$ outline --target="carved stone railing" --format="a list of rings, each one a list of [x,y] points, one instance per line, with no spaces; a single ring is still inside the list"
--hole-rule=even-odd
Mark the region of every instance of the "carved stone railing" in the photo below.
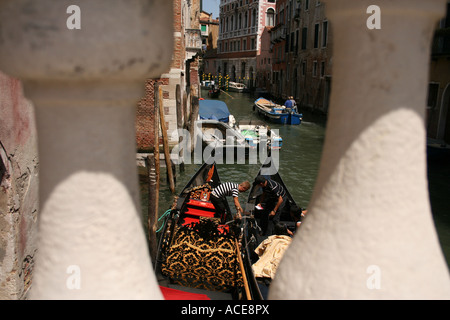
[[[173,26],[172,2],[136,0],[76,0],[77,6],[70,6],[64,1],[43,0],[37,1],[12,0],[0,2],[0,70],[23,81],[25,95],[35,106],[38,138],[40,194],[39,241],[31,291],[31,299],[162,299],[154,274],[142,225],[135,157],[135,109],[139,100],[144,96],[144,83],[146,78],[157,77],[168,68],[172,54],[173,42]]]
[[[370,1],[336,0],[326,1],[326,13],[333,27],[333,84],[326,135],[318,178],[306,218],[284,256],[269,294],[271,299],[450,299],[449,272],[440,247],[430,209],[426,171],[426,134],[424,121],[433,30],[439,18],[445,15],[445,0],[414,0]]]

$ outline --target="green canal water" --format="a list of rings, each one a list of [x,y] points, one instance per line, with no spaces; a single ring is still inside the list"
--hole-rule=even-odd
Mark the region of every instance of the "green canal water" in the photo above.
[[[323,115],[315,114],[303,110],[303,123],[298,126],[286,126],[268,123],[272,129],[278,129],[283,141],[283,146],[279,153],[279,172],[287,187],[299,206],[307,208],[312,195],[318,171],[325,135],[326,119]],[[434,219],[443,251],[450,266],[450,212],[449,205],[450,183],[450,165],[448,161],[436,161],[429,164],[430,196]],[[220,99],[227,104],[231,114],[235,117],[237,122],[241,120],[260,119],[253,110],[254,96],[244,93],[229,92],[221,95]],[[221,180],[225,181],[240,182],[247,180],[252,181],[260,168],[260,161],[250,164],[229,164],[225,163],[217,166]],[[161,176],[159,202],[159,214],[162,215],[173,203],[174,195],[170,192],[164,169],[161,169]],[[200,166],[200,164],[187,164],[183,173],[176,166],[176,190],[175,195],[179,193]],[[147,184],[145,173],[141,168],[140,173],[142,204],[145,225],[146,222],[147,202]],[[244,193],[240,197],[242,206],[248,194]],[[202,91],[203,96],[207,97],[206,91]]]

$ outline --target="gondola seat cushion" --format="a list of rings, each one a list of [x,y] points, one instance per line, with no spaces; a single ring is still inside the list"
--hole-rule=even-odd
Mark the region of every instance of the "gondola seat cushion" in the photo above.
[[[228,291],[243,286],[242,275],[240,271],[235,242],[235,238],[230,234],[218,231],[217,224],[211,220],[205,220],[189,226],[183,226],[179,228],[174,236],[167,258],[162,266],[162,272],[175,283],[184,286],[215,291]]]

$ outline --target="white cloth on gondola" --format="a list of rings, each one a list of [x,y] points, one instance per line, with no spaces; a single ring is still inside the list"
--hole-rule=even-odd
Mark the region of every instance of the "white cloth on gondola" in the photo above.
[[[269,278],[273,279],[282,257],[285,251],[291,243],[292,239],[291,237],[282,235],[274,235],[269,237],[261,243],[255,250],[259,257],[258,261],[252,265],[253,271],[256,277]]]

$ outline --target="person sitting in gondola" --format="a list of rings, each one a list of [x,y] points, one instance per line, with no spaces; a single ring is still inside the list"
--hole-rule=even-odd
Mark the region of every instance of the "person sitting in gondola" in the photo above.
[[[232,215],[231,212],[227,212],[227,197],[229,196],[233,197],[234,203],[237,211],[236,216],[237,218],[241,218],[241,213],[243,213],[243,210],[239,202],[239,193],[247,191],[250,187],[250,184],[247,180],[239,184],[231,182],[226,182],[222,183],[212,190],[210,200],[214,206],[216,211],[215,216],[216,217],[221,219],[221,224],[228,220],[231,220]]]
[[[261,223],[262,235],[272,235],[274,227],[280,220],[280,214],[286,204],[287,200],[286,192],[282,185],[275,181],[266,179],[264,176],[257,176],[254,181],[254,185],[261,185],[263,192],[260,201],[256,208],[262,208],[261,210]]]
[[[308,211],[295,205],[290,207],[289,214],[284,220],[289,222],[289,226],[288,226],[293,233],[295,233],[300,226],[302,222],[302,218],[306,215],[307,212]]]

